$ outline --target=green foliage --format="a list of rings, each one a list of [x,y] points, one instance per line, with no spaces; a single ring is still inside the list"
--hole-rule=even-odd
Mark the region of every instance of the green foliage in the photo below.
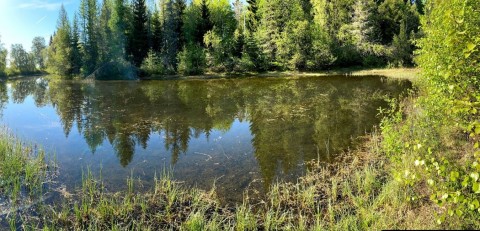
[[[82,65],[82,57],[80,39],[79,27],[78,22],[78,18],[76,14],[74,17],[72,29],[71,34],[71,40],[70,44],[71,50],[71,57],[70,59],[72,66],[71,74],[76,75],[80,74]]]
[[[152,45],[151,49],[159,54],[162,50],[163,46],[163,38],[162,40],[163,34],[163,29],[162,27],[160,15],[157,9],[155,9],[155,10],[150,20],[151,20],[151,25],[152,35],[151,42],[152,40]]]
[[[247,0],[247,5],[248,3],[247,9],[246,16],[245,14],[246,31],[251,35],[256,32],[259,20],[260,19],[258,11],[258,1],[256,0]]]
[[[184,16],[186,7],[184,0],[169,0],[164,5],[165,9],[164,22],[164,42],[165,49],[163,54],[164,58],[165,65],[171,73],[175,73],[177,70],[178,61],[177,63],[177,56],[181,49],[182,49],[185,37],[182,29],[184,24],[183,21]]]
[[[206,50],[207,62],[208,67],[216,71],[223,72],[228,72],[232,71],[235,65],[235,58],[234,54],[236,42],[234,34],[237,27],[237,22],[233,11],[228,0],[220,0],[218,1],[211,1],[209,5],[210,17],[213,26],[211,30],[204,35],[204,43],[207,48]]]
[[[267,69],[267,65],[265,57],[261,50],[255,37],[251,36],[247,36],[245,39],[245,42],[243,51],[241,59],[239,62],[239,65],[241,70],[252,71],[264,71]]]
[[[480,72],[478,65],[480,58],[477,46],[480,42],[480,30],[478,26],[480,22],[480,2],[458,0],[448,1],[434,0],[427,3],[422,21],[422,27],[425,37],[419,40],[417,44],[420,48],[416,61],[423,71],[419,98],[410,101],[409,106],[393,112],[394,116],[382,123],[384,138],[384,149],[397,166],[392,171],[398,181],[403,183],[413,194],[406,198],[413,203],[419,199],[428,199],[436,205],[436,222],[446,228],[478,229],[480,225],[478,218],[480,214],[480,192],[479,188],[480,162],[479,140],[480,132],[478,126],[479,116],[480,85],[478,79]],[[394,53],[398,53],[398,63],[408,59],[407,44],[407,25],[401,26],[399,35],[394,37]],[[404,111],[408,112],[406,117],[402,116]]]
[[[5,128],[0,128],[0,192],[9,202],[14,204],[19,203],[27,203],[28,199],[24,198],[22,195],[28,194],[31,198],[29,199],[35,199],[41,194],[44,184],[47,183],[47,164],[51,164],[46,159],[43,151],[34,146],[26,145],[16,137],[11,135],[10,131]]]
[[[108,0],[103,0],[103,5],[102,3],[100,12],[99,21],[99,39],[98,43],[99,55],[99,63],[102,64],[111,61],[112,57],[111,56],[114,52],[110,51],[113,47],[111,43],[111,38],[113,37],[113,33],[112,28],[108,25],[111,20],[113,11],[112,1]]]
[[[132,30],[131,51],[132,58],[133,63],[137,66],[141,65],[143,60],[147,55],[149,47],[148,40],[147,19],[148,21],[147,9],[145,0],[135,0],[133,3],[133,23],[132,21],[133,26]]]
[[[46,43],[44,38],[42,37],[35,37],[32,42],[32,46],[31,51],[35,64],[36,68],[40,70],[44,70],[46,66],[45,61],[46,57]]]
[[[110,20],[108,22],[112,32],[112,36],[109,38],[105,38],[110,41],[109,46],[111,46],[111,50],[112,54],[110,54],[112,58],[118,60],[122,60],[126,59],[127,39],[127,34],[129,27],[128,25],[130,20],[130,14],[128,10],[129,9],[126,4],[124,0],[113,0],[113,8]]]
[[[82,0],[80,3],[80,11],[81,37],[82,50],[83,54],[82,71],[84,75],[88,75],[92,73],[98,67],[99,63],[99,37],[100,35],[99,30],[98,5],[97,0]]]
[[[213,24],[210,17],[210,10],[207,3],[207,0],[201,0],[199,8],[200,14],[199,21],[198,21],[195,29],[194,30],[195,32],[194,41],[201,44],[205,47],[204,36],[207,32],[213,29]],[[194,6],[193,4],[192,7]]]
[[[155,51],[151,50],[150,49],[147,56],[143,62],[141,66],[141,69],[150,75],[160,75],[165,74],[165,70],[160,56]]]
[[[179,65],[178,70],[180,74],[185,75],[196,75],[203,74],[206,66],[206,59],[205,55],[204,48],[199,45],[195,44],[188,44],[179,54],[178,61],[179,59]]]
[[[48,68],[49,72],[63,76],[70,76],[72,71],[71,54],[72,54],[71,37],[70,31],[71,29],[67,14],[63,6],[62,7],[59,14],[59,18],[57,22],[57,28],[52,40],[52,43],[49,48],[48,55]]]
[[[412,46],[406,31],[406,25],[407,24],[403,23],[401,25],[399,34],[394,36],[392,44],[391,63],[392,65],[401,67],[406,65],[407,66],[413,65],[412,64]]]
[[[0,38],[0,76],[5,76],[6,74],[6,70],[7,58],[8,52],[6,48],[5,50],[3,43],[1,41],[1,36]]]
[[[11,50],[11,54],[10,69],[14,72],[15,72],[19,74],[29,74],[34,73],[36,69],[35,66],[35,60],[33,55],[26,52],[21,44],[13,44]]]
[[[205,69],[215,72],[282,70],[304,70],[313,71],[327,68],[331,66],[343,66],[360,65],[364,66],[401,65],[411,65],[412,52],[416,47],[412,45],[413,38],[418,36],[419,15],[425,11],[423,2],[395,0],[376,1],[372,0],[305,0],[271,1],[249,0],[244,3],[238,0],[233,5],[227,0],[192,0],[187,8],[186,0],[156,0],[150,5],[144,0],[137,0],[130,2],[123,0],[103,0],[100,5],[97,0],[81,0],[78,19],[74,18],[69,38],[70,49],[63,48],[67,40],[65,34],[53,40],[48,53],[49,59],[48,71],[62,75],[76,75],[81,73],[86,77],[106,63],[130,61],[138,67],[143,64],[149,50],[155,51],[162,61],[164,74],[178,74],[179,54],[185,47],[195,49],[197,44],[205,48],[206,64]],[[185,58],[191,54],[199,54],[197,50],[181,54]],[[66,57],[70,57],[70,61],[63,67],[59,66],[60,62],[66,61]]]

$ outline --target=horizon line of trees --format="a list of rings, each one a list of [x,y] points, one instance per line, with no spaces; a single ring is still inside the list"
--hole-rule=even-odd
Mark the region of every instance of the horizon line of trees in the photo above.
[[[47,48],[45,40],[43,37],[35,37],[32,42],[31,52],[27,52],[24,48],[22,44],[12,44],[10,51],[10,61],[8,64],[7,60],[9,52],[1,41],[1,36],[0,39],[0,77],[5,76],[12,76],[21,74],[24,75],[40,73],[45,71],[46,65],[45,61]]]
[[[245,5],[241,0],[236,0],[231,4],[229,0],[192,0],[189,4],[184,0],[156,0],[153,6],[147,6],[145,0],[101,0],[81,0],[79,8],[71,22],[63,6],[60,10],[56,29],[47,46],[40,41],[36,41],[39,48],[26,55],[21,45],[12,47],[11,64],[21,72],[41,70],[64,76],[87,76],[109,62],[121,67],[134,66],[151,75],[175,74],[192,75],[208,72],[233,72],[283,70],[313,71],[338,66],[412,66],[413,62],[414,41],[421,36],[419,18],[424,12],[424,2],[416,0],[247,0]],[[4,68],[2,62],[4,49],[0,45],[0,76]]]

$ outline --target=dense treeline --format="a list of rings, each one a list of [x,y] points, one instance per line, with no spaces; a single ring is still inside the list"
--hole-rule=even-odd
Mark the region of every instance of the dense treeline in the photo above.
[[[181,74],[190,75],[208,72],[233,72],[279,70],[317,70],[337,66],[395,66],[412,65],[412,55],[415,48],[413,41],[420,36],[419,27],[419,16],[424,12],[423,1],[405,0],[272,0],[249,0],[244,3],[239,0],[194,0],[188,3],[184,0],[160,0],[148,5],[145,0],[82,0],[78,10],[70,21],[65,8],[61,8],[55,33],[51,36],[48,48],[34,51],[35,55],[25,55],[20,46],[12,47],[12,62],[20,73],[38,69],[65,76],[79,75],[86,76],[103,67],[108,71],[115,70],[121,72],[139,68],[148,74]],[[28,59],[18,57],[29,56]]]

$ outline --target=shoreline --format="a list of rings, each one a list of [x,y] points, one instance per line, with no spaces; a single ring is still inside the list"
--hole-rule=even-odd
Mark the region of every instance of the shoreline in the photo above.
[[[86,173],[82,185],[73,191],[67,192],[61,202],[55,205],[46,204],[38,207],[38,214],[44,214],[43,218],[33,217],[20,213],[9,218],[20,225],[26,224],[35,227],[70,228],[79,229],[110,229],[151,230],[168,229],[204,230],[249,230],[262,229],[269,230],[295,228],[307,230],[321,229],[340,230],[350,227],[354,229],[415,228],[437,228],[444,227],[436,224],[433,212],[437,209],[430,201],[421,198],[414,203],[406,199],[413,196],[418,188],[411,188],[398,181],[395,177],[400,162],[385,153],[386,137],[382,128],[382,133],[374,132],[359,138],[360,146],[340,157],[342,161],[329,164],[310,163],[310,171],[295,183],[278,182],[269,189],[265,200],[259,202],[245,194],[243,203],[232,206],[225,206],[220,203],[214,190],[204,191],[194,187],[185,187],[171,179],[168,172],[156,179],[155,186],[144,193],[135,193],[136,184],[134,179],[126,179],[128,190],[115,193],[105,192],[101,179],[94,178],[90,173]],[[391,78],[401,78],[417,71],[416,69],[405,72],[388,70],[371,69],[347,73],[352,76],[389,74]],[[410,107],[417,96],[410,96],[402,101],[406,108]],[[317,73],[301,73],[301,77],[324,76]],[[272,77],[289,75],[289,73],[267,73]],[[412,112],[407,110],[402,112],[409,116]],[[390,126],[396,128],[397,124],[389,122]],[[16,217],[24,217],[16,222]]]
[[[188,80],[192,79],[196,80],[209,79],[220,79],[253,78],[257,77],[264,78],[278,78],[295,77],[299,78],[306,77],[342,76],[383,76],[395,79],[403,79],[413,81],[417,80],[421,69],[415,68],[339,68],[335,69],[322,71],[305,72],[293,71],[275,71],[259,73],[254,72],[238,73],[208,73],[201,75],[188,76],[180,75],[158,75],[139,78],[138,81],[165,80]],[[48,73],[37,73],[30,75],[21,75],[4,77],[2,80],[14,80],[24,78],[43,76],[55,76]],[[68,79],[78,79],[92,81],[79,77],[72,77]],[[128,80],[97,80],[100,81],[130,81]]]
[[[311,77],[334,76],[369,76],[367,75],[383,76],[391,78],[401,79],[416,80],[420,71],[418,68],[340,68],[338,69],[309,72],[287,71],[276,71],[260,73],[241,73],[235,74],[209,73],[201,75],[191,76],[172,75],[158,76],[153,76],[145,78],[144,80],[175,80],[198,79],[229,79],[240,78],[263,77],[267,78],[280,77]]]

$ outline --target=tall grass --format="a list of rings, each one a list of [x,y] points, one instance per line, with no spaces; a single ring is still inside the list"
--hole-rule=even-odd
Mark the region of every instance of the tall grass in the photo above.
[[[0,128],[0,198],[13,201],[15,203],[24,196],[28,196],[32,197],[41,194],[44,184],[48,181],[47,173],[55,167],[53,162],[46,161],[45,152],[35,145],[27,144],[17,137],[13,135],[5,128]]]
[[[192,188],[186,188],[171,179],[171,175],[165,173],[159,178],[155,177],[155,185],[148,193],[136,193],[134,180],[130,177],[126,182],[128,190],[118,193],[107,193],[99,179],[95,179],[89,171],[84,175],[83,184],[76,197],[64,200],[65,202],[45,210],[46,218],[34,227],[53,227],[57,229],[92,230],[326,230],[373,230],[397,228],[437,228],[429,209],[430,203],[419,203],[408,200],[413,195],[407,186],[398,182],[391,173],[394,167],[382,150],[380,136],[376,134],[365,137],[364,146],[353,152],[347,153],[336,163],[327,165],[316,162],[309,163],[309,172],[296,183],[278,183],[273,185],[264,201],[254,203],[247,196],[242,204],[231,207],[223,207],[217,200],[213,190],[208,192]]]

